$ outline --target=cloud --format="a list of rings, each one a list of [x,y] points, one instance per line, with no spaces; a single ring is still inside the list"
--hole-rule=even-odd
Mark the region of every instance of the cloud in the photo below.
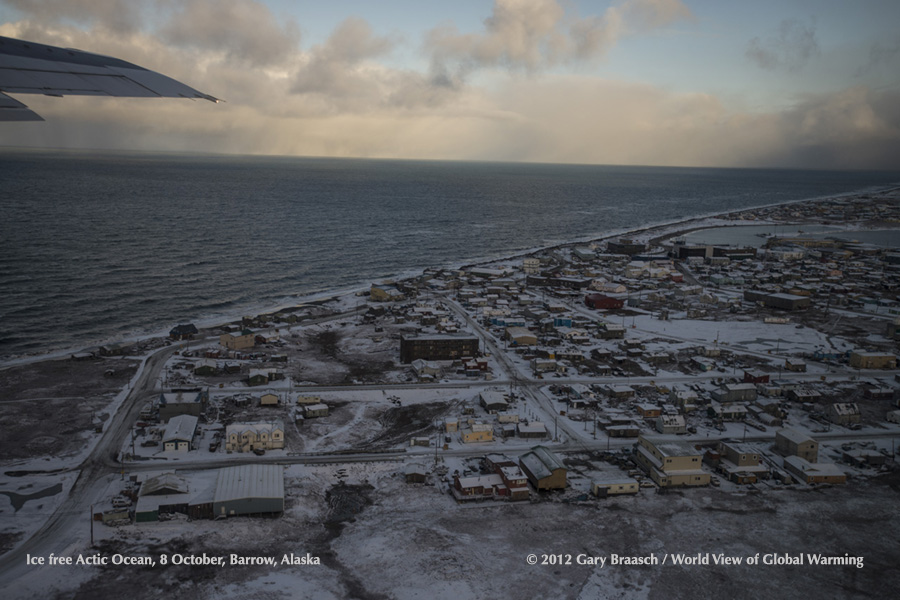
[[[871,45],[867,62],[858,68],[855,74],[858,77],[871,71],[886,67],[894,72],[900,69],[900,65],[898,65],[898,58],[900,58],[900,34],[893,39],[885,42],[877,41]]]
[[[762,41],[759,37],[752,38],[748,43],[745,55],[754,63],[761,68],[768,70],[786,69],[791,72],[798,72],[813,58],[817,57],[821,54],[816,37],[815,23],[805,26],[795,19],[788,19],[781,22],[776,33]]]
[[[485,20],[484,32],[463,34],[450,24],[434,29],[426,35],[426,46],[432,57],[432,69],[435,79],[446,82],[458,81],[474,70],[482,68],[500,67],[515,70],[535,71],[561,63],[587,60],[604,55],[625,35],[649,31],[691,16],[690,11],[678,0],[629,0],[607,9],[602,16],[580,17],[568,14],[557,0],[495,0],[492,16]]]
[[[3,3],[21,12],[30,18],[45,24],[51,23],[72,22],[82,24],[98,24],[108,29],[122,33],[129,33],[140,29],[143,4],[129,0],[3,0]]]
[[[299,28],[292,20],[280,22],[265,5],[253,0],[186,0],[175,4],[167,22],[159,32],[165,41],[184,48],[192,48],[223,53],[227,60],[243,62],[253,66],[281,65],[290,60],[297,51],[300,37]]]

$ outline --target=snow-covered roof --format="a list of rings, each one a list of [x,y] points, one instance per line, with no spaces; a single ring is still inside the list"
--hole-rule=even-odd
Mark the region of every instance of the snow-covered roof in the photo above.
[[[249,498],[284,498],[284,478],[283,467],[276,465],[268,465],[252,464],[220,469],[215,492],[215,502],[224,502]]]
[[[190,442],[196,429],[198,417],[190,415],[178,415],[170,419],[167,425],[163,438],[163,442],[178,440],[182,440]]]

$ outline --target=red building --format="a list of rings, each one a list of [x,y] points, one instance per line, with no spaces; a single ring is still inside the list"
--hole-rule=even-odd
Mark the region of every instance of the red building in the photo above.
[[[585,305],[593,309],[618,309],[624,307],[624,300],[615,298],[601,294],[591,294],[585,297]]]
[[[743,383],[760,384],[770,383],[770,375],[759,371],[750,371],[744,370]]]

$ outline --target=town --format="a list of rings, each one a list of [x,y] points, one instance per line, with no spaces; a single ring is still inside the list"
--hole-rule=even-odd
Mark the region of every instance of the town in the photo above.
[[[415,278],[377,282],[357,294],[287,308],[204,330],[186,322],[173,327],[168,338],[88,349],[70,356],[57,368],[89,370],[104,393],[73,418],[68,408],[44,416],[45,445],[59,451],[57,462],[71,466],[87,456],[85,471],[99,483],[101,491],[68,477],[69,502],[90,501],[92,520],[108,543],[156,536],[167,520],[181,523],[181,534],[207,521],[257,523],[295,513],[343,525],[358,517],[381,494],[400,496],[410,505],[515,510],[517,506],[625,507],[649,495],[674,502],[692,493],[775,494],[791,491],[849,489],[897,471],[895,442],[900,438],[900,371],[896,368],[900,334],[900,249],[856,239],[873,230],[889,231],[900,223],[900,193],[887,193],[774,206],[546,249],[485,264],[427,269]],[[23,445],[3,480],[9,499],[23,507],[38,497],[21,484],[37,488],[55,478],[39,468],[43,445]],[[5,552],[43,528],[38,517],[22,527],[7,525]],[[62,441],[60,421],[85,430],[80,442]]]

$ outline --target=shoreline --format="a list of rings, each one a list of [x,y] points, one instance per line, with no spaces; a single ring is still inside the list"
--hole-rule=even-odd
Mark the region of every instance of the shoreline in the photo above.
[[[876,189],[866,188],[852,192],[765,204],[747,208],[702,214],[675,220],[652,223],[629,229],[612,230],[551,244],[524,249],[498,257],[483,257],[441,266],[432,265],[373,280],[407,281],[421,275],[429,269],[463,269],[523,258],[542,252],[606,241],[619,237],[638,237],[651,245],[656,245],[667,239],[699,230],[738,226],[768,225],[776,222],[767,220],[737,221],[728,217],[745,213],[797,204],[810,204],[845,199],[862,199],[866,196],[891,194],[900,190],[900,185]],[[296,301],[256,307],[231,316],[217,316],[193,321],[199,330],[210,330],[232,324],[248,315],[272,314],[309,305],[324,306],[359,294],[365,290],[365,283],[295,297]],[[14,356],[0,360],[0,370],[46,361],[65,359],[76,353],[89,351],[106,344],[138,344],[167,339],[166,326],[153,332],[105,340],[88,346],[76,346],[39,353]],[[840,231],[866,231],[867,229],[847,229],[845,224]],[[648,234],[657,234],[647,238],[640,238]],[[899,222],[896,228],[886,228],[900,230]]]

